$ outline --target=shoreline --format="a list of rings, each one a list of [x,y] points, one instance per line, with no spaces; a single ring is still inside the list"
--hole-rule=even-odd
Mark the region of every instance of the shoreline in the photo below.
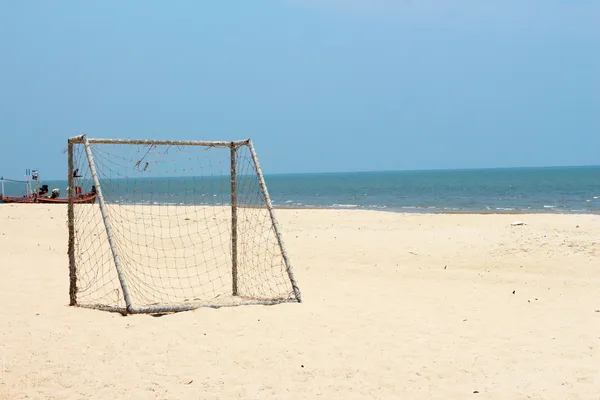
[[[305,206],[307,207],[295,206],[283,207],[274,205],[274,210],[321,210],[344,211],[360,211],[381,212],[397,214],[424,215],[574,215],[581,215],[600,216],[600,210],[596,211],[561,211],[525,210],[521,211],[513,210],[508,211],[496,210],[487,210],[483,211],[471,210],[450,210],[423,208],[419,209],[412,208],[408,209],[403,209],[383,207],[331,207]]]
[[[451,210],[436,208],[423,208],[413,207],[401,208],[382,206],[363,207],[359,206],[302,206],[293,205],[289,206],[273,205],[274,210],[278,211],[285,210],[292,210],[296,211],[305,210],[310,211],[317,210],[340,211],[357,211],[380,212],[395,214],[420,215],[560,215],[575,216],[579,215],[594,216],[600,216],[600,210],[581,210],[565,211],[557,208],[522,210]],[[230,207],[230,204],[158,204],[136,203],[109,203],[110,207],[116,205],[125,207],[132,206],[155,206],[160,205],[164,206],[203,207]],[[32,204],[4,203],[0,202],[0,207],[13,206],[18,205],[20,206],[35,207],[43,204]],[[238,206],[239,209],[244,208],[255,209],[265,207],[263,206]],[[59,204],[54,204],[50,205],[55,207]]]

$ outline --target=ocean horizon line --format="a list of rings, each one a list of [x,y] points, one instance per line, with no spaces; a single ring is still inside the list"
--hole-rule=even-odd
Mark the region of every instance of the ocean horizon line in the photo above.
[[[552,165],[530,166],[510,166],[488,167],[441,168],[393,169],[371,170],[339,171],[286,172],[263,172],[264,177],[274,177],[318,175],[368,174],[386,173],[431,172],[439,173],[444,172],[470,172],[493,171],[525,171],[529,170],[578,169],[591,169],[600,168],[600,164],[584,164],[582,165]],[[41,180],[48,181],[65,181],[67,177],[63,177],[58,178],[54,177],[45,177]],[[164,178],[182,178],[186,176],[174,176],[166,177]],[[0,175],[6,179],[10,179],[8,175]]]

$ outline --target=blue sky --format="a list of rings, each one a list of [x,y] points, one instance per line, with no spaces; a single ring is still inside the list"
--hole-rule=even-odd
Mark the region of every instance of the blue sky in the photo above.
[[[0,1],[0,175],[20,178],[25,168],[40,168],[43,179],[62,178],[66,175],[66,156],[62,153],[68,137],[85,132],[91,137],[227,140],[253,137],[266,173],[600,164],[600,1],[474,0],[265,0],[228,2],[172,1]]]

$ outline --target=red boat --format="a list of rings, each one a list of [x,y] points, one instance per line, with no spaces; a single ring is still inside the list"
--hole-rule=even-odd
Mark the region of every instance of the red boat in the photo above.
[[[78,196],[73,198],[73,204],[91,204],[95,203],[97,195],[96,193],[89,193],[87,194]],[[70,199],[66,198],[55,198],[41,197],[37,197],[33,202],[37,203],[52,204],[68,204]]]
[[[35,200],[35,196],[30,195],[28,196],[17,197],[13,196],[6,196],[0,195],[0,202],[2,202],[6,204],[13,203],[23,203],[21,204],[33,203]]]
[[[52,190],[51,194],[48,197],[48,185],[39,186],[39,174],[37,170],[26,170],[26,176],[27,180],[24,181],[8,179],[0,177],[2,185],[0,193],[0,203],[7,203],[30,204],[38,203],[43,204],[69,204],[69,198],[59,198],[60,190],[57,188]],[[73,175],[75,186],[75,193],[73,197],[73,203],[78,204],[91,204],[95,203],[97,195],[95,186],[92,187],[90,192],[83,194],[81,187],[76,184],[79,177],[77,169]],[[16,183],[25,183],[26,195],[20,196],[4,196],[4,181]],[[37,181],[37,187],[35,191],[31,188],[31,180]]]
[[[17,180],[0,177],[0,203],[33,203],[35,198],[35,194],[32,189],[30,180]],[[8,196],[4,195],[5,183],[6,181],[10,184],[25,184],[25,195],[21,196]]]
[[[14,196],[4,196],[0,195],[0,201],[6,204],[30,204],[34,203],[51,204],[68,204],[69,200],[68,198],[55,198],[32,196],[12,197]],[[96,200],[97,194],[93,193],[89,193],[84,195],[80,195],[72,199],[74,204],[93,204]]]

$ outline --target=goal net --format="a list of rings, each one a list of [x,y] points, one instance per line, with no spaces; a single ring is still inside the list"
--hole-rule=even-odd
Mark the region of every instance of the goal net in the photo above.
[[[68,211],[69,233],[70,301],[71,305],[129,313],[153,313],[183,311],[203,307],[217,307],[247,304],[272,304],[302,300],[280,234],[261,169],[251,140],[231,142],[138,141],[134,140],[89,139],[85,135],[69,139],[68,152],[69,158]]]

